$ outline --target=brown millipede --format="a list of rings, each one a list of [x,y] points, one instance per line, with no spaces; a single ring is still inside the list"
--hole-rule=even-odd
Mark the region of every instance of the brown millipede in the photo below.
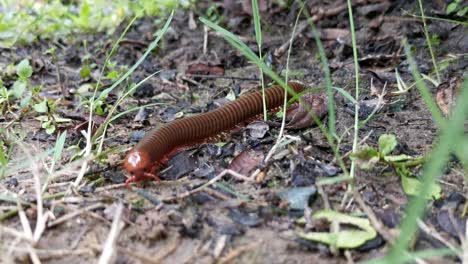
[[[127,179],[126,185],[129,189],[129,183],[148,179],[152,178],[160,181],[159,177],[155,174],[165,165],[172,154],[179,148],[196,143],[230,129],[234,127],[238,124],[254,117],[262,113],[263,108],[262,97],[262,91],[257,91],[241,97],[213,111],[177,120],[150,131],[143,138],[126,156],[123,166],[130,173],[131,177]],[[279,107],[284,103],[284,90],[280,85],[275,85],[265,89],[265,97],[267,108],[272,109]],[[303,92],[304,88],[302,84],[295,82],[289,82],[287,85],[297,93]]]

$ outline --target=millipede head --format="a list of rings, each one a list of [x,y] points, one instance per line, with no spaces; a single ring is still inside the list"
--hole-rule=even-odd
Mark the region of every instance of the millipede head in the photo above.
[[[151,159],[150,155],[145,152],[136,150],[128,153],[125,159],[123,164],[124,168],[128,171],[133,179],[132,181],[140,181],[146,178],[145,173],[151,173],[154,167],[154,163]]]

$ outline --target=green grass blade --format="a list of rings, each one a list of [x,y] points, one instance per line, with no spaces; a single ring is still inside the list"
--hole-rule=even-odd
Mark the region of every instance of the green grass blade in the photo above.
[[[322,66],[324,74],[326,89],[328,100],[328,129],[331,134],[336,138],[336,128],[335,130],[336,118],[335,103],[333,93],[333,89],[330,70],[328,60],[326,56],[325,51],[319,36],[319,33],[307,9],[305,9],[305,14],[307,18],[313,34],[319,53],[320,59]],[[300,0],[301,4],[304,3]]]
[[[350,27],[351,36],[352,42],[353,58],[355,70],[355,100],[359,102],[359,68],[357,48],[354,22],[352,8],[352,4],[351,0],[347,0],[348,12]],[[354,130],[353,144],[352,149],[354,153],[358,147],[359,129],[359,105],[355,105]],[[354,159],[351,163],[350,174],[350,178],[354,178],[355,174],[356,164]]]
[[[171,23],[173,17],[174,11],[172,11],[165,24],[162,29],[158,32],[157,36],[153,42],[149,46],[145,52],[133,66],[117,81],[109,88],[102,92],[101,96],[104,94],[108,94],[133,73],[136,69],[157,46],[159,42],[165,34]],[[106,126],[105,125],[101,125],[93,136],[93,140],[102,135]],[[112,117],[111,115],[108,115],[104,124],[108,122]]]
[[[426,21],[422,0],[418,0],[420,10],[421,14],[421,18],[423,23],[423,27],[426,40],[429,50],[433,65],[435,73],[436,73],[437,79],[440,84],[441,81],[440,75],[439,73],[438,66],[436,60],[435,55],[432,48],[431,40],[427,27]]]
[[[297,96],[297,93],[293,89],[289,88],[285,82],[274,72],[259,58],[253,53],[254,52],[236,36],[232,33],[223,28],[207,19],[201,17],[200,20],[206,25],[219,32],[225,39],[229,43],[235,48],[241,52],[245,57],[254,63],[259,67],[270,77],[279,85],[284,89],[286,89],[290,95]],[[343,172],[348,175],[348,171],[340,155],[332,137],[328,132],[321,122],[314,114],[307,105],[302,102],[301,98],[298,98],[299,102],[303,103],[309,115],[311,116],[318,127],[327,139],[328,142],[333,150],[338,163]]]
[[[258,50],[259,58],[263,59],[262,52],[262,35],[260,17],[258,6],[258,1],[256,0],[252,0],[252,8],[254,21],[254,25],[257,44],[258,46]],[[261,68],[259,69],[260,73],[262,90],[262,94],[263,112],[264,120],[267,121],[267,110],[265,92],[265,84],[264,75],[262,70]]]
[[[443,248],[441,249],[425,250],[414,252],[406,252],[402,255],[400,259],[401,263],[407,263],[413,261],[417,259],[421,259],[439,256],[452,256],[457,254],[457,252],[455,252],[451,249],[447,248]],[[384,259],[374,259],[363,262],[360,263],[362,264],[388,264],[388,261]]]
[[[446,121],[433,98],[431,93],[428,88],[425,84],[419,71],[418,71],[416,63],[411,55],[410,47],[405,39],[404,41],[405,51],[407,57],[410,65],[411,71],[415,80],[415,84],[421,95],[426,105],[431,113],[437,124],[440,128],[444,128],[446,125]]]
[[[52,171],[56,163],[59,159],[63,151],[66,138],[67,134],[67,131],[65,130],[58,136],[54,149],[53,158],[51,168]]]
[[[404,262],[404,254],[413,236],[417,229],[417,219],[421,216],[424,211],[427,196],[431,186],[443,172],[444,167],[449,158],[449,154],[455,147],[457,143],[462,139],[464,130],[463,125],[468,109],[468,104],[463,103],[468,99],[468,80],[465,80],[451,118],[447,125],[442,129],[442,133],[437,142],[439,142],[434,148],[423,168],[421,191],[418,196],[412,198],[407,208],[407,214],[402,222],[400,234],[401,234],[388,255],[385,259],[388,263],[400,263]],[[411,57],[409,45],[405,44],[405,49],[412,68],[413,72],[417,71]],[[416,75],[413,78],[418,79]],[[427,90],[427,86],[426,88],[422,90]]]
[[[252,0],[252,8],[254,21],[254,25],[256,36],[257,46],[258,44],[259,48],[262,46],[262,33],[261,29],[260,16],[258,6],[258,1],[256,0]]]

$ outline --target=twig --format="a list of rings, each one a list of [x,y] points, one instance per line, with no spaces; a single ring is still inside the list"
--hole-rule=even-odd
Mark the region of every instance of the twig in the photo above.
[[[115,215],[112,224],[111,229],[107,238],[101,255],[99,259],[99,264],[105,264],[113,262],[111,260],[113,255],[116,250],[115,245],[116,241],[121,229],[123,228],[124,224],[121,224],[121,218],[123,210],[123,204],[119,203],[116,208],[115,211]]]
[[[362,210],[364,211],[372,225],[375,229],[388,243],[393,244],[394,241],[396,237],[389,232],[388,230],[376,216],[373,211],[370,207],[366,205],[359,192],[359,190],[355,190],[353,193],[354,198],[357,203]]]
[[[126,248],[122,247],[117,247],[117,250],[139,260],[144,263],[154,264],[158,264],[162,263],[162,260],[174,252],[177,248],[181,241],[181,238],[182,237],[178,236],[166,246],[158,251],[158,254],[156,254],[152,256],[143,255],[139,253],[134,250],[130,250]]]
[[[262,242],[262,240],[254,242],[253,242],[244,246],[241,246],[231,251],[225,256],[218,261],[217,263],[222,264],[229,263],[241,254],[247,251],[252,250],[256,247],[260,245]]]
[[[429,235],[433,237],[443,244],[449,248],[454,252],[457,254],[458,258],[463,259],[463,254],[453,245],[448,241],[441,236],[435,229],[430,227],[424,223],[424,222],[419,219],[417,220],[419,228]]]
[[[463,238],[461,238],[462,243],[463,255],[462,263],[468,263],[468,218],[465,223],[465,237]]]
[[[194,74],[187,74],[187,76],[199,78],[216,79],[229,79],[233,80],[250,81],[254,81],[256,82],[260,80],[257,78],[239,77],[234,76],[218,75],[212,75]]]
[[[32,241],[32,236],[28,236],[26,233],[18,231],[17,230],[6,226],[0,225],[0,233],[5,233],[20,239],[28,242],[29,243],[34,243],[33,239]]]
[[[250,178],[229,169],[226,169],[220,173],[212,179],[206,183],[199,187],[190,191],[188,191],[178,196],[173,197],[169,197],[161,199],[162,202],[170,202],[176,200],[184,199],[185,198],[201,191],[207,187],[213,184],[219,180],[223,177],[228,174],[232,176],[241,180],[248,181],[252,182],[253,180]]]
[[[205,55],[207,54],[208,38],[208,28],[205,24],[204,26],[204,30],[203,47],[203,54]]]
[[[79,215],[85,212],[99,208],[103,207],[105,206],[101,203],[97,203],[84,208],[79,210],[74,211],[63,216],[53,221],[49,222],[48,227],[52,227],[62,223]]]
[[[35,249],[35,253],[37,254],[40,259],[44,259],[55,258],[73,255],[82,255],[86,254],[89,255],[93,255],[93,251],[90,249],[84,248],[86,249],[67,250],[69,249]],[[28,253],[28,249],[23,247],[14,247],[10,249],[14,252],[23,253]]]

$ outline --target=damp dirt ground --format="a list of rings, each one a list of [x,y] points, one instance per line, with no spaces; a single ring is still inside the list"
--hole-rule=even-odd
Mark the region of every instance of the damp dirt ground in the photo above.
[[[103,115],[93,114],[94,129],[103,124],[106,115],[124,90],[158,71],[117,107],[118,113],[147,104],[156,104],[124,115],[110,123],[99,156],[90,159],[83,179],[76,188],[70,189],[81,168],[80,152],[87,144],[82,132],[88,128],[89,115],[86,106],[108,53],[127,25],[121,25],[114,34],[80,34],[61,40],[40,40],[36,43],[1,49],[0,63],[2,67],[28,58],[33,68],[31,84],[43,86],[39,95],[55,102],[54,114],[66,121],[57,123],[56,132],[47,134],[34,112],[5,113],[0,121],[5,128],[2,138],[14,145],[8,166],[14,167],[34,158],[35,162],[5,175],[0,184],[0,193],[19,200],[33,230],[36,225],[37,209],[33,175],[43,178],[49,173],[44,165],[50,166],[51,154],[45,151],[54,147],[59,132],[68,131],[64,150],[53,170],[63,172],[50,182],[43,199],[44,209],[50,216],[41,238],[35,246],[36,253],[43,263],[81,263],[98,261],[120,203],[123,208],[115,245],[114,263],[351,263],[384,257],[390,248],[389,237],[396,233],[409,199],[403,188],[401,176],[389,166],[378,164],[370,170],[357,169],[353,184],[355,194],[348,192],[350,181],[336,181],[330,185],[322,182],[344,174],[326,138],[316,126],[286,129],[287,138],[267,163],[262,162],[278,138],[280,118],[273,114],[266,123],[260,121],[240,126],[217,137],[181,150],[169,160],[168,168],[160,174],[162,181],[134,185],[131,191],[123,185],[128,175],[121,166],[126,153],[140,140],[145,132],[176,119],[213,110],[241,94],[258,89],[260,82],[259,69],[217,33],[204,27],[198,19],[211,6],[216,6],[221,25],[241,38],[254,52],[258,53],[251,9],[238,1],[211,2],[202,1],[189,10],[177,10],[167,32],[158,46],[128,79],[110,93],[101,106]],[[421,20],[410,14],[419,14],[418,2],[382,1],[356,1],[353,8],[359,64],[360,120],[370,118],[359,130],[359,144],[377,148],[379,137],[384,134],[395,134],[398,144],[392,153],[419,157],[430,153],[437,139],[437,126],[419,91],[414,87],[404,91],[399,90],[397,77],[410,87],[414,82],[403,47],[403,39],[407,39],[420,72],[436,79]],[[467,179],[462,166],[454,155],[439,178],[440,197],[429,201],[423,221],[431,231],[420,229],[411,244],[413,250],[439,249],[449,245],[460,246],[459,231],[466,227]],[[346,2],[340,1],[314,1],[307,8],[313,17],[329,63],[333,85],[355,96],[355,68]],[[428,30],[432,34],[435,59],[440,66],[440,86],[427,82],[434,100],[441,91],[451,95],[436,101],[441,109],[454,101],[467,67],[468,36],[463,25],[437,20],[428,20]],[[330,209],[351,215],[361,216],[370,211],[381,224],[377,237],[355,248],[333,250],[323,244],[300,238],[298,233],[313,231],[330,232],[327,222],[310,219],[309,215],[323,209]],[[261,7],[263,40],[262,52],[268,65],[277,73],[285,72],[289,41],[300,6],[297,2],[285,7],[260,1],[265,5]],[[313,32],[302,15],[290,53],[289,79],[300,81],[317,94],[326,98],[324,73]],[[111,59],[113,70],[123,73],[138,61],[163,24],[148,17],[138,19],[126,35]],[[341,92],[335,89],[336,134],[340,139],[338,147],[346,168],[350,169],[355,105]],[[30,263],[26,245],[7,232],[0,232],[2,249],[0,253],[14,262]],[[23,231],[16,201],[0,200],[1,226]],[[239,171],[248,176],[259,170],[253,181],[243,181],[229,175],[199,192],[184,196],[189,191],[199,187],[226,169]],[[445,12],[448,1],[423,1],[427,16],[449,18]],[[459,258],[453,256],[428,258],[428,263],[461,263]],[[413,166],[409,172],[417,177],[422,174],[422,166]],[[115,79],[104,78],[101,84],[104,89],[110,87]],[[16,79],[4,77],[3,84],[10,88]],[[84,77],[79,72],[89,66],[90,74]],[[328,127],[329,115],[321,120]],[[306,224],[297,222],[306,214]],[[55,48],[54,56],[45,51]],[[6,139],[21,138],[18,143]]]

